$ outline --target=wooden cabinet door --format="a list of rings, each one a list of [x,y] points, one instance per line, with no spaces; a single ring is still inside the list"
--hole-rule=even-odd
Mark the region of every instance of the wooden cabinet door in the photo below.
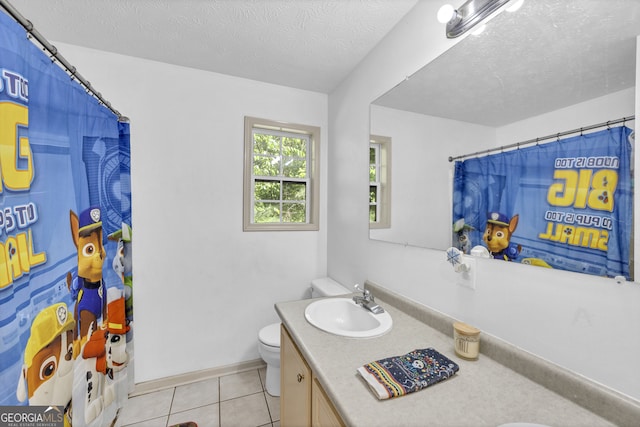
[[[280,422],[283,427],[302,427],[311,426],[311,385],[312,381],[310,369],[290,337],[283,324],[281,327],[281,386],[280,409]]]
[[[312,426],[316,427],[344,427],[340,417],[315,376],[314,375],[312,385]]]

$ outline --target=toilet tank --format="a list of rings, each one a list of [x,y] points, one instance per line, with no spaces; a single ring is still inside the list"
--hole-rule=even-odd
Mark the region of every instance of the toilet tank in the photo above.
[[[311,281],[311,298],[334,296],[347,294],[352,292],[337,282],[332,279],[328,277],[315,279]]]

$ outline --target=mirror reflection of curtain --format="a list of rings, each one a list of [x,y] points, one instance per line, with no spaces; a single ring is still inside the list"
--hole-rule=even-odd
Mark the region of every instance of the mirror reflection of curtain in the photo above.
[[[631,147],[629,140],[631,129],[623,126],[478,158],[471,158],[455,164],[453,217],[455,228],[470,241],[464,249],[479,245],[487,247],[494,258],[546,267],[612,277],[620,275],[630,279],[630,245],[632,228]],[[459,246],[457,236],[454,236],[454,246]]]
[[[0,12],[0,197],[2,209],[0,219],[0,404],[10,406],[55,406],[55,415],[64,418],[65,425],[102,426],[111,424],[132,387],[133,325],[131,247],[131,202],[129,156],[129,124],[121,122],[26,37],[25,30],[6,14]]]

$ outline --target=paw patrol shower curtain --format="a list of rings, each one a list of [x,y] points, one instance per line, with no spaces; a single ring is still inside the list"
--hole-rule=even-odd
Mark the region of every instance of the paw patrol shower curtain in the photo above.
[[[129,124],[122,123],[27,38],[24,29],[6,14],[0,12],[0,404],[0,414],[10,414],[13,420],[28,419],[24,414],[42,406],[41,416],[55,423],[50,425],[103,426],[111,424],[132,385],[133,323],[131,256],[132,231],[129,162]]]
[[[623,276],[630,279],[630,246],[632,231],[632,190],[630,129],[623,126],[479,158],[472,158],[455,164],[454,189],[454,246],[466,251],[477,245],[485,246],[493,257],[497,259],[610,277]]]

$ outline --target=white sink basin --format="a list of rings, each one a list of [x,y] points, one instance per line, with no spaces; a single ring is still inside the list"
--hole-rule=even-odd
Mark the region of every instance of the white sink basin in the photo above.
[[[514,423],[509,423],[503,424],[497,427],[548,427],[550,426],[540,424],[525,422],[512,422]]]
[[[310,324],[322,330],[330,333],[336,335],[354,338],[365,338],[376,337],[384,334],[390,330],[392,326],[392,319],[388,312],[384,312],[379,314],[374,314],[362,307],[358,305],[350,298],[330,298],[316,301],[308,305],[305,311],[305,317]]]

